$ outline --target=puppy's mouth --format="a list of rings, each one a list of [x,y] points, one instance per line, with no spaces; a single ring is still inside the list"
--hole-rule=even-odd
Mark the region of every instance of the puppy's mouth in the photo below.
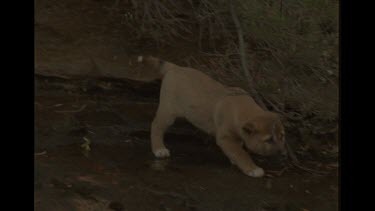
[[[251,154],[256,154],[262,156],[276,156],[280,155],[284,156],[280,150],[272,149],[274,150],[268,150],[263,147],[257,146],[256,146],[252,149],[245,146],[247,145],[243,144],[242,146],[244,150]]]
[[[254,149],[251,149],[247,147],[245,143],[243,143],[242,146],[244,150],[251,154],[256,154],[262,156],[269,156],[275,154],[271,152],[260,147],[256,145],[255,147],[254,145]]]

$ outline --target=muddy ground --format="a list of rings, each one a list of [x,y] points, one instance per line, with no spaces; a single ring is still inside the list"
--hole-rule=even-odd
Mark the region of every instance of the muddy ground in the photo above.
[[[223,210],[338,210],[338,175],[335,159],[304,158],[302,162],[306,165],[314,163],[314,169],[318,166],[328,174],[320,176],[290,167],[281,172],[286,165],[279,157],[255,157],[256,162],[263,166],[270,176],[258,179],[245,176],[237,168],[233,167],[211,138],[182,120],[177,122],[166,134],[166,145],[171,149],[172,157],[166,160],[154,159],[150,149],[149,130],[150,124],[157,107],[157,92],[158,82],[138,85],[136,90],[130,88],[129,84],[121,82],[93,82],[81,81],[72,83],[59,79],[36,77],[35,113],[36,148],[35,161],[35,209],[39,211],[97,210],[211,210],[216,211]],[[85,143],[89,145],[90,151],[83,147]]]
[[[266,210],[315,210],[319,211],[338,210],[338,186],[337,153],[326,153],[331,149],[329,146],[313,151],[297,143],[304,143],[292,132],[297,130],[293,128],[288,133],[288,139],[293,145],[299,158],[305,166],[326,172],[324,177],[290,167],[278,157],[255,157],[255,161],[267,171],[268,177],[257,179],[245,176],[237,168],[233,167],[211,138],[182,120],[170,128],[166,136],[166,145],[170,148],[172,156],[169,160],[158,160],[153,157],[150,148],[149,131],[151,122],[157,107],[159,82],[142,83],[129,80],[148,76],[136,75],[127,67],[129,55],[154,51],[171,61],[182,60],[194,50],[188,42],[156,49],[148,42],[143,42],[136,38],[123,24],[124,18],[122,14],[126,8],[127,1],[71,0],[36,0],[35,5],[35,189],[35,211],[106,210],[125,210],[129,211],[158,210],[164,211],[205,210],[219,211]],[[323,142],[315,139],[311,143]]]

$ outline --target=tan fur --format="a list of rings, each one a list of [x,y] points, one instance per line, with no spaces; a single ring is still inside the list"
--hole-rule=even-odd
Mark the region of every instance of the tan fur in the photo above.
[[[198,128],[216,137],[216,142],[233,164],[237,165],[246,175],[257,177],[262,177],[264,173],[263,169],[257,166],[253,161],[248,153],[243,149],[242,145],[252,152],[263,155],[268,155],[280,152],[285,152],[284,143],[284,130],[281,122],[277,114],[262,110],[248,94],[240,88],[234,87],[227,87],[209,77],[209,76],[195,69],[187,67],[181,67],[169,62],[163,62],[156,58],[152,57],[142,57],[140,62],[152,71],[158,72],[162,81],[159,106],[151,127],[151,142],[152,150],[156,157],[167,157],[170,155],[169,150],[165,147],[163,139],[165,131],[174,122],[177,117],[182,117],[186,119]],[[273,137],[272,141],[266,140]]]

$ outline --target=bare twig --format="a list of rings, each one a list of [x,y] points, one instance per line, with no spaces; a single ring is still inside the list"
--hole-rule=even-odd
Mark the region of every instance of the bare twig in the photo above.
[[[246,50],[245,52],[246,46],[243,36],[243,32],[240,23],[239,19],[235,11],[233,3],[233,0],[229,0],[230,5],[230,9],[233,21],[236,27],[237,33],[238,34],[239,48],[240,57],[242,70],[247,80],[247,84],[250,90],[253,94],[255,99],[259,105],[260,106],[265,110],[267,110],[267,108],[263,102],[259,97],[259,96],[257,92],[252,86],[252,85],[254,81],[247,67]]]
[[[39,156],[44,155],[47,153],[44,149],[44,151],[38,153],[34,153],[35,156]]]
[[[296,167],[301,170],[317,175],[322,176],[327,174],[327,172],[316,170],[305,167],[297,163],[293,163],[292,161],[292,165],[295,167]]]
[[[286,142],[285,144],[287,148],[288,154],[288,158],[289,156],[292,166],[293,166],[299,169],[313,174],[322,176],[327,174],[327,172],[325,172],[317,170],[312,169],[302,166],[296,155],[294,153],[292,149],[288,143]]]
[[[280,16],[282,16],[283,6],[283,0],[280,0]]]
[[[286,165],[284,168],[279,171],[277,171],[267,170],[268,173],[272,173],[270,174],[268,174],[267,173],[268,177],[272,177],[276,176],[278,177],[282,176],[282,175],[285,171],[289,169],[288,165],[287,167]]]
[[[301,116],[297,117],[294,117],[290,114],[292,113],[287,113],[280,109],[273,103],[269,100],[263,97],[272,108],[276,111],[282,114],[287,118],[291,120],[296,120],[294,121],[301,120],[302,120],[303,117],[299,114],[295,112],[292,112]]]
[[[290,146],[288,142],[285,142],[286,147],[288,155],[288,156],[291,160],[292,163],[296,163],[298,164],[300,163],[294,152]]]
[[[85,109],[87,105],[82,105],[84,106],[80,106],[82,107],[76,110],[70,110],[56,111],[54,112],[61,113],[73,113],[80,112]]]
[[[242,30],[239,20],[239,19],[235,11],[233,3],[233,0],[230,0],[230,9],[233,21],[236,27],[238,37],[239,45],[240,57],[242,69],[250,85],[253,81],[253,79],[249,72],[247,68],[247,64],[245,48],[246,48]]]

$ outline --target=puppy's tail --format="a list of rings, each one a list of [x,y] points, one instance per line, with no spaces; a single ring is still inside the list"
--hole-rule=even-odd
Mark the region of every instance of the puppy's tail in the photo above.
[[[158,58],[150,56],[143,56],[141,55],[137,57],[137,62],[140,66],[142,70],[141,71],[145,73],[143,74],[148,74],[150,78],[151,77],[155,79],[162,79],[167,72],[168,70],[168,65],[169,63]]]

